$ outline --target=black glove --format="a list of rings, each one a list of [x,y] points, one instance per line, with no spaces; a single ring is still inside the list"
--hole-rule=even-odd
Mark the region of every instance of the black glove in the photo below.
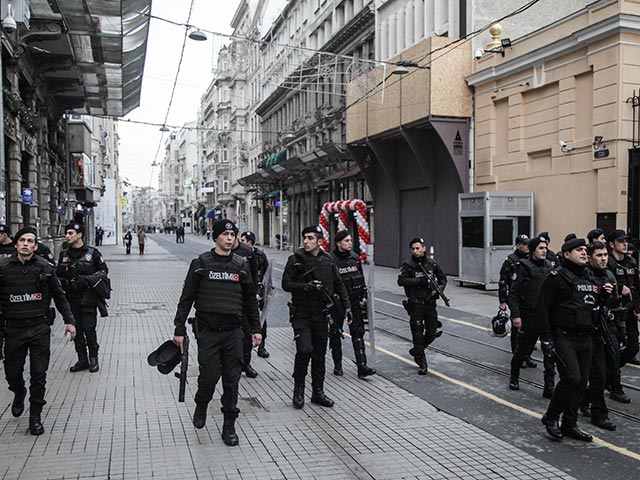
[[[554,340],[549,340],[545,341],[541,341],[541,349],[544,355],[548,357],[553,357],[555,354],[555,345],[553,341]]]
[[[353,318],[352,309],[348,308],[349,309],[345,309],[345,317],[348,318],[349,321],[352,321]]]
[[[314,281],[310,281],[305,285],[304,290],[305,292],[309,292],[313,291],[317,289],[316,285]]]

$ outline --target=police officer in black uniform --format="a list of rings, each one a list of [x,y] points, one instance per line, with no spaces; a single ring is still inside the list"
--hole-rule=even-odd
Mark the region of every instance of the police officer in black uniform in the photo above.
[[[0,258],[5,257],[9,257],[15,254],[15,248],[12,240],[10,228],[6,225],[2,224],[0,226]]]
[[[511,286],[517,263],[522,259],[526,258],[529,254],[529,237],[524,234],[519,234],[515,240],[516,246],[514,252],[508,255],[502,265],[500,271],[500,276],[498,286],[499,310],[506,311],[508,304],[509,290]],[[512,353],[514,353],[518,342],[518,330],[514,327],[511,332],[510,340]],[[525,368],[529,366],[534,367],[537,365],[528,356],[520,367]]]
[[[353,243],[349,231],[344,230],[337,232],[334,239],[336,246],[332,254],[339,272],[347,290],[352,308],[352,317],[349,327],[356,361],[358,378],[363,378],[375,374],[375,370],[367,365],[364,340],[365,327],[363,315],[363,311],[366,307],[367,291],[362,264],[358,256],[353,250]],[[334,375],[343,376],[342,363],[342,322],[334,322],[330,331],[330,337],[329,341],[334,363]]]
[[[0,303],[3,318],[6,323],[5,374],[10,390],[15,394],[11,410],[14,417],[20,417],[24,410],[24,400],[27,393],[23,376],[23,371],[27,354],[30,360],[30,411],[29,428],[32,435],[40,435],[45,432],[41,419],[42,408],[46,403],[45,399],[46,375],[50,358],[50,325],[47,321],[47,315],[52,297],[65,322],[65,336],[68,332],[73,340],[75,335],[74,318],[54,269],[51,265],[35,254],[37,243],[37,230],[32,227],[25,227],[16,233],[15,238],[16,248],[13,256],[0,259]]]
[[[319,242],[323,235],[319,226],[315,225],[302,229],[303,247],[289,257],[283,273],[282,286],[284,291],[291,292],[290,317],[296,343],[296,350],[293,375],[294,379],[294,388],[292,400],[294,408],[304,408],[305,377],[311,360],[312,391],[311,402],[326,407],[332,407],[335,403],[324,394],[325,360],[329,328],[324,311],[327,307],[326,298],[322,291],[340,305],[345,318],[351,316],[351,307],[346,289],[332,257],[321,249]]]
[[[438,320],[436,306],[437,294],[431,287],[425,275],[431,275],[443,291],[446,287],[447,277],[437,263],[426,255],[427,248],[422,238],[418,237],[411,240],[409,245],[412,252],[412,257],[401,265],[401,269],[397,281],[398,285],[404,287],[405,293],[408,298],[403,303],[410,317],[410,325],[414,347],[409,350],[419,368],[418,374],[423,375],[428,374],[428,367],[425,354],[425,350],[442,332],[438,330],[442,325]]]
[[[244,262],[248,264],[251,279],[257,292],[258,286],[258,275],[259,277],[257,258],[252,247],[236,238],[236,241],[231,251],[243,258]],[[251,358],[253,346],[252,331],[247,322],[244,322],[244,330],[243,349],[244,349],[242,370],[248,378],[257,378],[258,372],[251,366]]]
[[[559,251],[560,255],[556,254],[551,248],[551,242],[549,232],[545,231],[537,235],[537,236],[542,238],[546,240],[547,246],[547,259],[551,264],[553,268],[557,268],[557,267],[561,266],[562,255],[562,251]],[[576,238],[575,234],[573,234],[573,237]]]
[[[592,336],[601,293],[590,270],[586,268],[588,261],[585,239],[575,238],[562,244],[563,259],[562,266],[552,271],[543,283],[541,295],[536,309],[543,354],[555,357],[560,379],[555,389],[546,413],[541,419],[550,438],[559,441],[565,436],[583,441],[592,441],[592,436],[577,427],[578,410],[588,381],[592,355]],[[558,424],[562,414],[562,425]]]
[[[509,386],[510,390],[519,390],[519,377],[521,365],[531,353],[539,336],[535,314],[535,310],[543,283],[552,269],[551,264],[546,258],[547,250],[547,244],[542,237],[534,237],[529,242],[529,258],[521,258],[517,264],[510,290],[508,300],[513,326],[519,330],[518,343],[511,362],[511,373]],[[544,356],[544,381],[543,398],[551,398],[553,393],[555,374],[555,364],[553,358]]]
[[[0,224],[0,258],[12,256],[15,252],[15,248],[12,241],[10,229],[7,225]],[[3,347],[4,343],[3,336],[4,325],[1,319],[0,321],[0,359],[4,358],[3,357]]]
[[[626,365],[638,352],[639,347],[638,340],[638,321],[640,309],[640,279],[638,275],[638,268],[635,259],[628,255],[628,245],[629,237],[624,230],[616,229],[608,235],[608,244],[610,251],[608,262],[608,267],[616,278],[619,293],[624,309],[616,314],[621,317],[618,324],[625,327],[619,329],[620,353],[620,367]],[[610,399],[622,403],[630,403],[631,399],[627,396],[622,387],[620,369],[610,384]]]
[[[612,431],[616,429],[616,425],[609,420],[607,407],[604,394],[607,375],[607,365],[618,365],[614,360],[607,360],[607,357],[619,356],[617,344],[615,316],[607,314],[613,309],[617,307],[619,303],[616,280],[612,272],[607,268],[608,260],[608,251],[605,244],[597,240],[587,245],[587,253],[589,257],[588,267],[593,273],[596,283],[601,290],[610,291],[611,295],[602,302],[600,314],[600,319],[606,322],[606,331],[601,327],[600,322],[596,323],[596,330],[592,336],[593,352],[589,378],[589,385],[585,393],[580,410],[587,416],[591,416],[591,423],[601,428]],[[605,348],[605,340],[612,350]],[[617,370],[613,369],[612,375],[617,374]],[[604,335],[607,336],[603,342]]]
[[[597,242],[601,242],[602,243],[606,246],[606,237],[603,230],[599,228],[595,228],[595,229],[590,230],[587,235],[587,239],[589,244]]]
[[[108,275],[108,268],[101,253],[95,248],[89,246],[84,243],[84,226],[78,223],[71,223],[66,228],[66,236],[67,248],[60,253],[57,270],[72,310],[76,322],[77,334],[74,341],[78,360],[70,369],[71,373],[86,370],[94,373],[99,370],[98,352],[99,348],[96,329],[97,323],[97,307],[101,300],[92,287],[101,277]]]
[[[200,430],[206,423],[208,405],[212,398],[218,381],[222,376],[223,392],[221,401],[224,418],[222,437],[225,444],[231,446],[238,445],[239,441],[235,429],[235,422],[239,412],[237,406],[239,381],[241,376],[243,352],[243,323],[247,321],[255,345],[259,344],[261,339],[256,292],[248,267],[243,258],[232,252],[238,231],[234,223],[226,219],[213,222],[212,231],[215,247],[192,261],[187,274],[175,317],[174,341],[182,350],[186,333],[185,323],[191,308],[195,303],[196,317],[194,327],[198,344],[198,358],[199,368],[198,387],[195,397],[196,406],[193,417],[193,425]]]
[[[256,238],[255,234],[250,231],[245,231],[240,235],[240,240],[251,248],[254,254],[257,269],[255,282],[257,290],[259,309],[262,311],[264,307],[265,287],[264,283],[265,279],[265,274],[269,266],[269,262],[266,253],[262,250],[255,246]],[[267,322],[265,318],[262,327],[262,340],[258,348],[257,355],[262,358],[268,358],[270,355],[266,349],[267,327]],[[249,361],[250,359],[250,351],[249,353]]]

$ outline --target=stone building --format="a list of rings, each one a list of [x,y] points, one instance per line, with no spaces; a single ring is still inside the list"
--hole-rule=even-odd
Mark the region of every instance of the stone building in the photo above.
[[[371,1],[355,0],[318,2],[305,0],[289,1],[263,38],[261,50],[263,69],[259,97],[261,102],[254,110],[260,118],[263,148],[257,170],[240,180],[259,200],[257,210],[264,244],[276,245],[276,235],[285,235],[294,245],[299,243],[301,229],[316,222],[324,202],[351,198],[370,199],[364,180],[346,146],[346,130],[344,110],[346,103],[346,85],[347,81],[374,66],[374,13]]]
[[[25,224],[37,225],[41,238],[54,247],[59,247],[64,224],[73,218],[90,221],[90,210],[100,198],[100,185],[88,183],[93,172],[92,127],[81,115],[122,117],[138,105],[145,56],[149,17],[139,14],[150,11],[150,0],[121,1],[89,0],[79,3],[72,0],[17,0],[12,3],[17,28],[3,31],[0,43],[1,72],[3,92],[0,113],[4,121],[4,135],[0,136],[0,160],[3,170],[0,180],[0,221],[9,224],[14,232]],[[110,159],[105,162],[99,150],[96,159],[101,162],[97,180],[101,180],[104,166],[106,179],[116,174]],[[8,16],[7,1],[2,0],[2,19]],[[127,42],[120,41],[127,35]]]

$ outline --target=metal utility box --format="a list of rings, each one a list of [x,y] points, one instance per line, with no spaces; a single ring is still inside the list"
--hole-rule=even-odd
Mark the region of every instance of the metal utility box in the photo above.
[[[534,192],[502,191],[487,191],[485,192],[465,193],[459,194],[459,275],[457,279],[462,285],[464,282],[484,285],[486,290],[497,289],[500,269],[507,255],[515,249],[515,237],[521,233],[532,237],[534,225]]]

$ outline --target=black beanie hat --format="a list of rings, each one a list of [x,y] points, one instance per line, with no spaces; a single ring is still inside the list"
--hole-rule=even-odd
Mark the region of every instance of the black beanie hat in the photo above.
[[[27,226],[17,231],[13,238],[13,242],[16,243],[19,239],[22,236],[26,234],[31,234],[35,235],[37,242],[37,231],[35,227],[29,226]]]
[[[254,233],[250,231],[244,231],[240,236],[245,238],[255,244],[256,240],[256,237]]]
[[[312,226],[308,226],[302,230],[301,235],[303,236],[309,233],[315,233],[318,238],[323,238],[323,234],[322,230],[319,225],[310,225]]]
[[[563,244],[561,248],[562,252],[569,252],[576,248],[584,246],[586,246],[586,242],[585,239],[581,238],[574,238],[567,241]]]
[[[345,230],[342,230],[337,232],[334,239],[335,243],[337,243],[345,239],[346,237],[350,235],[349,231]]]
[[[214,240],[222,233],[227,230],[232,230],[237,236],[238,230],[236,225],[231,221],[227,219],[219,219],[214,222],[212,226],[212,239]]]
[[[568,242],[570,240],[577,238],[577,235],[574,233],[568,233],[564,238],[564,242]]]
[[[413,244],[418,243],[422,244],[424,247],[425,243],[425,242],[423,238],[419,237],[416,237],[409,241],[409,248],[411,248]]]
[[[533,252],[537,247],[541,243],[547,243],[545,238],[543,238],[539,236],[530,239],[528,243],[530,253],[531,252]]]
[[[71,223],[66,226],[65,231],[71,230],[75,230],[78,233],[82,233],[83,235],[85,234],[85,230],[83,225],[79,223]]]

